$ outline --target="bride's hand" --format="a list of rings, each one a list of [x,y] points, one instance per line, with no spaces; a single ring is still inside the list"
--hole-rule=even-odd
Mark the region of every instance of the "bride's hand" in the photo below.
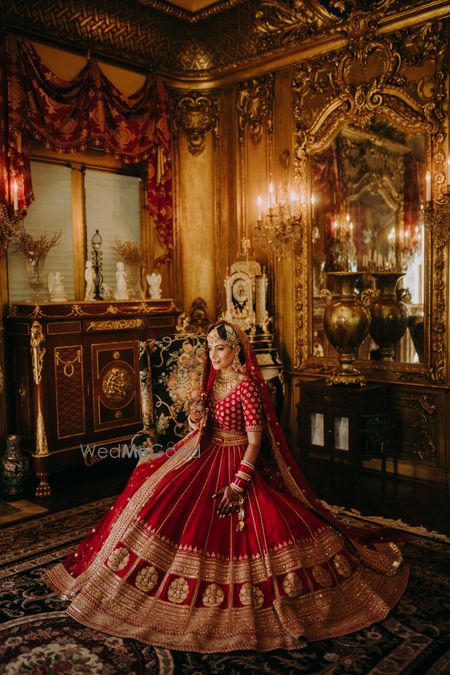
[[[203,400],[202,399],[199,401],[197,401],[191,404],[190,409],[189,418],[194,424],[198,424],[203,418],[206,412],[206,408]]]
[[[211,496],[213,498],[222,497],[217,509],[218,517],[223,517],[227,515],[231,515],[235,511],[239,510],[240,506],[241,499],[239,494],[232,490],[232,489],[229,485],[221,489]]]

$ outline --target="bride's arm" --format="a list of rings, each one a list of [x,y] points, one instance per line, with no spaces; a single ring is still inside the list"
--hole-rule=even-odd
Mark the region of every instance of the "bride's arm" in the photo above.
[[[244,455],[243,460],[255,466],[258,457],[260,452],[262,441],[262,431],[247,431],[248,445]]]

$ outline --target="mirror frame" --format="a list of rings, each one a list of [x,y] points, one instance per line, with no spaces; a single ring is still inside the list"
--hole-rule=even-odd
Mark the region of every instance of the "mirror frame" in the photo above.
[[[449,271],[447,247],[450,237],[450,224],[444,212],[448,200],[446,194],[446,123],[447,41],[444,22],[430,22],[395,34],[381,35],[368,18],[356,18],[352,26],[356,35],[342,48],[294,67],[293,83],[295,135],[295,159],[294,172],[298,193],[309,194],[303,214],[304,229],[303,236],[296,246],[294,254],[296,319],[295,324],[295,369],[325,373],[336,366],[337,360],[312,356],[312,284],[310,271],[312,262],[311,215],[311,156],[325,149],[345,125],[352,124],[363,128],[376,117],[382,117],[402,131],[425,134],[426,144],[426,170],[431,172],[432,202],[425,207],[425,249],[424,303],[425,327],[424,363],[417,364],[356,361],[355,365],[372,378],[422,382],[426,380],[443,385],[448,381],[447,299]]]

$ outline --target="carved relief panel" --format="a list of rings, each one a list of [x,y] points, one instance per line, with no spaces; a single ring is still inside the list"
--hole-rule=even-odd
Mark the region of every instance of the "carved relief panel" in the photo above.
[[[213,92],[209,91],[205,93],[199,92],[192,92],[182,95],[173,95],[172,100],[172,115],[175,139],[177,138],[180,132],[186,136],[189,150],[194,156],[201,154],[205,146],[205,138],[207,133],[211,132],[214,142],[217,143],[219,131],[218,128],[218,95]]]

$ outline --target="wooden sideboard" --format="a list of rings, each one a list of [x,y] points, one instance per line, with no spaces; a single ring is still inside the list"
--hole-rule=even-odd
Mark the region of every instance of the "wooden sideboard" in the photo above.
[[[13,305],[6,321],[7,353],[10,412],[9,427],[11,432],[20,434],[24,448],[31,453],[32,472],[39,480],[35,496],[50,496],[49,475],[87,463],[82,448],[102,446],[107,449],[129,441],[142,427],[142,413],[139,365],[139,343],[151,337],[163,336],[174,332],[179,312],[171,299],[128,302],[74,302],[40,304],[22,303]]]

